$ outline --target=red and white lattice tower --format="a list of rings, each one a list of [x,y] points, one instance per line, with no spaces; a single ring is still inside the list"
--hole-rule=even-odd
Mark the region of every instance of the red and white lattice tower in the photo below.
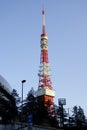
[[[55,95],[55,92],[52,87],[52,84],[50,76],[50,69],[48,57],[48,35],[46,33],[45,17],[45,13],[43,8],[42,13],[42,31],[40,43],[41,51],[40,63],[40,67],[38,77],[39,75],[39,80],[38,91],[36,93],[37,97],[38,97],[43,100],[45,105],[48,101],[50,101],[51,104],[55,104],[54,103],[53,99]]]

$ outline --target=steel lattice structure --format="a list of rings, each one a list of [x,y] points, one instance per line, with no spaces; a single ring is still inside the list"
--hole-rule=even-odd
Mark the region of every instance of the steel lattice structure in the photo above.
[[[42,31],[40,43],[41,50],[40,61],[40,66],[38,75],[39,77],[39,82],[38,86],[37,97],[41,97],[41,95],[45,103],[46,102],[49,100],[53,103],[53,98],[55,95],[55,93],[53,89],[50,75],[50,68],[48,54],[48,36],[46,32],[45,16],[45,14],[44,9],[43,7],[42,14]]]

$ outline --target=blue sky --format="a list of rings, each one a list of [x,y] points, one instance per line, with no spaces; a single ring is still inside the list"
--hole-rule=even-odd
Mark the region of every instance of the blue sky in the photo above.
[[[48,42],[49,46],[48,50],[49,54],[49,59],[51,70],[51,75],[52,85],[56,93],[54,101],[58,106],[58,98],[66,98],[66,108],[70,108],[76,105],[82,107],[87,113],[87,0],[4,0],[0,2],[0,62],[0,74],[8,81],[12,88],[16,89],[21,97],[21,80],[26,79],[27,82],[24,85],[24,98],[32,86],[36,91],[38,87],[38,74],[40,62],[40,36],[42,32],[42,15],[41,17],[42,6],[44,3],[46,18],[46,29],[48,36],[49,40]]]

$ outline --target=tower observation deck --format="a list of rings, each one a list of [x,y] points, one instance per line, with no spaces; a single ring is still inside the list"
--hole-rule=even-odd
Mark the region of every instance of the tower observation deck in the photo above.
[[[54,103],[53,99],[55,95],[55,91],[53,89],[51,80],[50,75],[50,68],[48,56],[48,36],[46,32],[45,16],[44,8],[42,11],[42,31],[40,43],[41,51],[40,62],[39,75],[38,73],[39,78],[38,91],[36,92],[36,96],[40,98],[44,101],[45,105],[48,101],[50,101],[52,105]]]

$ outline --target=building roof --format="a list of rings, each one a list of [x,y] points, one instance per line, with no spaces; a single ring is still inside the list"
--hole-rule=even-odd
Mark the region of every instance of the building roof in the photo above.
[[[5,78],[0,75],[0,82],[1,86],[5,87],[2,89],[5,89],[10,95],[12,91],[12,89],[10,85]]]

